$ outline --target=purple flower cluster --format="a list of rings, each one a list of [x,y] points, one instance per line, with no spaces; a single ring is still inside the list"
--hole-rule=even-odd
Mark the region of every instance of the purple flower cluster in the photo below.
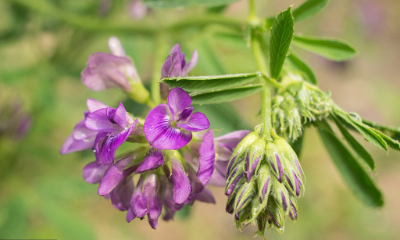
[[[84,167],[83,176],[88,183],[99,183],[98,194],[110,200],[113,206],[120,211],[127,211],[126,220],[129,222],[135,218],[143,219],[146,215],[152,228],[156,228],[159,219],[164,208],[163,220],[173,219],[174,214],[187,204],[193,204],[195,200],[210,203],[216,203],[212,193],[205,187],[208,183],[220,186],[224,186],[226,167],[234,148],[249,131],[239,131],[215,138],[208,119],[202,112],[194,112],[191,98],[182,88],[173,88],[168,95],[166,104],[162,103],[151,109],[144,121],[134,117],[127,113],[121,102],[117,108],[112,108],[94,99],[87,99],[88,110],[84,114],[84,118],[75,127],[72,133],[66,140],[61,149],[62,154],[88,149],[92,149],[95,155],[95,160]],[[92,90],[98,90],[118,86],[124,91],[128,91],[129,83],[137,74],[116,37],[109,41],[112,54],[96,53],[89,57],[88,67],[82,72],[82,82]],[[180,50],[179,45],[175,45],[162,68],[163,76],[178,76],[187,75],[197,62],[197,52],[194,53],[191,61],[185,65],[184,55]],[[118,148],[126,141],[139,143],[129,152],[121,156],[115,156]],[[133,179],[135,175],[139,176],[135,184]]]

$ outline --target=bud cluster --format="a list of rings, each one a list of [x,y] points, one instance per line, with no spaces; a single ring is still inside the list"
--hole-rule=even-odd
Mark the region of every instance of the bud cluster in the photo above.
[[[281,133],[284,137],[293,139],[294,140],[301,136],[302,132],[302,123],[312,122],[313,121],[322,119],[328,116],[332,108],[332,102],[329,93],[323,92],[317,87],[304,81],[300,75],[297,75],[290,73],[282,79],[283,88],[273,97],[273,108],[272,121],[276,130]]]
[[[297,156],[289,144],[284,139],[277,136],[272,140],[267,140],[260,137],[257,133],[253,132],[245,137],[239,144],[232,155],[227,168],[227,181],[225,193],[228,197],[226,208],[227,213],[234,214],[237,228],[240,228],[242,224],[246,225],[252,223],[258,226],[258,234],[263,236],[266,225],[272,226],[276,228],[279,232],[283,234],[286,216],[293,220],[297,219],[297,199],[304,191],[305,177],[298,160]]]

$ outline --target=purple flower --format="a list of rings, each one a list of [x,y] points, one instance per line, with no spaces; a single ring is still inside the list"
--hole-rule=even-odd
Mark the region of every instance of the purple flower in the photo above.
[[[1,104],[0,109],[0,137],[8,138],[14,140],[19,140],[24,137],[30,128],[31,122],[31,117],[23,111],[23,107],[19,99],[10,97],[10,99],[8,94],[14,94],[11,92],[7,92],[7,89],[0,89]]]
[[[131,89],[131,84],[141,81],[131,60],[127,58],[119,40],[115,37],[111,37],[109,41],[109,47],[112,54],[102,53],[101,52],[92,54],[89,58],[86,68],[82,71],[81,76],[82,83],[90,89],[96,91],[117,87],[122,89],[128,93]]]
[[[86,127],[87,128],[94,131],[99,131],[95,139],[93,150],[95,154],[97,164],[108,165],[113,163],[117,148],[124,142],[125,142],[138,122],[138,119],[134,120],[126,111],[121,102],[117,109],[109,107],[98,109],[97,111],[91,112],[87,115],[84,122]]]
[[[168,97],[168,105],[164,104],[160,104],[151,110],[145,120],[144,125],[144,132],[147,140],[153,148],[173,150],[180,149],[192,140],[192,132],[197,132],[205,130],[209,128],[210,124],[207,118],[203,113],[199,112],[192,113],[194,108],[190,106],[192,101],[189,95],[181,88],[173,88]]]
[[[176,44],[171,50],[169,55],[164,63],[162,67],[161,74],[161,79],[171,77],[184,77],[188,75],[190,71],[194,68],[197,63],[198,59],[198,54],[195,49],[190,60],[186,65],[185,57],[185,53],[181,53],[181,49],[179,44]],[[167,98],[169,91],[169,87],[165,83],[161,83],[160,88],[161,94],[163,99]]]
[[[161,166],[164,162],[162,151],[158,149],[151,149],[147,155],[145,157],[143,161],[140,165],[136,171],[136,173],[140,173],[156,169]]]
[[[74,128],[72,133],[65,141],[61,149],[61,154],[66,154],[72,152],[80,151],[92,148],[94,144],[95,138],[98,132],[99,131],[90,129],[85,126],[85,119],[82,119]],[[108,108],[108,106],[101,102],[94,99],[87,99],[87,106],[89,110],[84,113],[85,117],[90,113],[94,112],[100,109]]]

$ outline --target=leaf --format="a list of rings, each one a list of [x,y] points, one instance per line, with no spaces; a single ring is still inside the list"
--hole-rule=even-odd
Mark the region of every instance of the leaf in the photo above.
[[[163,8],[184,7],[194,7],[205,6],[210,7],[221,6],[233,3],[238,1],[240,0],[146,0],[142,1],[149,7],[152,8]]]
[[[381,136],[368,126],[356,120],[350,116],[346,113],[341,111],[342,110],[335,109],[335,114],[342,120],[360,133],[362,134],[365,139],[373,144],[379,148],[385,150],[389,149],[387,147],[386,141],[383,140]]]
[[[292,52],[291,52],[287,59],[290,64],[297,69],[303,72],[307,77],[308,78],[304,79],[312,84],[316,85],[317,81],[316,77],[315,77],[314,73],[310,67],[302,60]]]
[[[281,12],[274,21],[271,32],[270,45],[270,72],[272,78],[278,78],[290,46],[293,37],[294,29],[294,20],[291,11],[291,6],[285,11]]]
[[[372,128],[373,131],[377,134],[383,138],[383,139],[387,144],[389,146],[393,149],[399,151],[400,151],[400,144],[398,140],[393,139],[385,134],[377,130]]]
[[[388,126],[385,126],[365,119],[362,119],[362,122],[367,125],[380,131],[388,135],[388,136],[397,140],[399,140],[400,138],[399,139],[395,138],[400,136],[400,128],[396,128]]]
[[[306,19],[314,15],[320,11],[328,2],[328,0],[308,0],[301,5],[295,9],[293,11],[293,15],[294,19],[296,22],[299,21]]]
[[[223,90],[221,91],[217,91],[202,93],[194,95],[192,95],[193,104],[212,104],[231,101],[252,95],[260,91],[264,87],[260,84],[256,84],[258,85],[254,85],[236,88]]]
[[[384,203],[382,194],[378,188],[375,185],[372,179],[368,175],[352,154],[349,151],[339,140],[333,133],[325,130],[321,128],[317,128],[322,139],[324,144],[330,155],[336,167],[349,187],[355,195],[357,197],[366,204],[373,207],[381,207]]]
[[[197,91],[202,91],[219,90],[236,87],[250,82],[254,80],[254,78],[259,77],[260,73],[256,72],[257,73],[230,74],[226,75],[202,76],[190,77],[185,77],[165,78],[160,81],[164,82],[172,88],[179,87],[185,90],[190,92]]]
[[[375,164],[373,159],[371,156],[366,150],[349,132],[336,117],[332,117],[346,141],[352,148],[354,151],[358,156],[371,170],[375,170]]]
[[[348,60],[354,57],[357,51],[349,44],[342,41],[329,39],[315,38],[299,36],[294,36],[293,40],[293,44],[299,47],[312,52],[320,55],[330,60],[337,61],[343,61]]]

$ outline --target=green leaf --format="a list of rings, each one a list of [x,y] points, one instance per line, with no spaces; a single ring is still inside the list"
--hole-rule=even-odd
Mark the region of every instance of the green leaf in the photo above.
[[[278,78],[283,65],[291,43],[293,37],[294,29],[294,20],[291,11],[291,6],[285,11],[281,12],[274,21],[271,32],[270,43],[270,72],[272,78]]]
[[[389,149],[387,147],[386,141],[377,133],[373,129],[359,121],[358,121],[352,117],[348,114],[337,109],[335,109],[335,114],[340,118],[338,119],[343,120],[343,121],[363,135],[364,138],[379,148],[385,150]]]
[[[357,51],[349,44],[342,41],[329,39],[315,38],[299,36],[294,36],[293,40],[293,44],[299,47],[312,52],[320,55],[328,59],[335,61],[343,61],[348,60],[354,57]]]
[[[317,82],[317,80],[311,68],[302,60],[292,52],[291,52],[289,56],[287,58],[288,61],[292,66],[300,71],[302,71],[307,77],[305,80],[315,85]]]
[[[346,141],[352,148],[354,151],[358,156],[371,170],[375,170],[375,164],[373,159],[371,156],[366,150],[349,132],[336,117],[332,117]]]
[[[226,102],[231,101],[252,95],[260,91],[264,87],[260,84],[256,84],[258,85],[254,85],[236,88],[223,90],[221,91],[217,91],[202,93],[194,95],[192,95],[193,104],[212,104]]]
[[[163,8],[184,7],[196,7],[203,6],[212,7],[226,5],[235,2],[240,1],[238,0],[144,0],[144,2],[148,7],[155,8]]]
[[[164,82],[172,88],[179,87],[185,90],[190,92],[197,91],[202,91],[219,90],[231,88],[246,84],[254,80],[255,78],[260,76],[260,73],[256,72],[257,73],[230,74],[226,75],[202,76],[190,77],[185,77],[165,78],[160,81]]]
[[[398,139],[395,137],[400,137],[400,128],[396,128],[388,126],[385,126],[365,119],[362,119],[362,122],[367,125],[380,131],[388,135],[388,136],[397,140],[400,140],[400,138]]]
[[[385,134],[377,130],[372,128],[373,131],[377,134],[382,137],[385,142],[386,142],[388,146],[395,150],[400,151],[400,144],[398,140],[393,139]]]
[[[306,19],[314,15],[320,11],[328,2],[328,0],[308,0],[301,5],[295,9],[293,11],[293,15],[294,19],[296,22],[299,21]]]
[[[336,167],[349,187],[355,195],[357,197],[366,204],[373,207],[381,207],[384,203],[382,194],[378,188],[377,188],[372,180],[350,152],[340,141],[333,133],[322,128],[318,128],[319,133],[322,139],[324,144],[330,155]]]

